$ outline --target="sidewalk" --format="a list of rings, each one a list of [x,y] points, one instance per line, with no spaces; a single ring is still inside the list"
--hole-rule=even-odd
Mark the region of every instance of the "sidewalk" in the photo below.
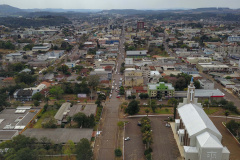
[[[175,125],[174,127],[175,123],[173,122],[169,122],[171,126],[171,128],[173,132],[175,141],[176,141],[180,154],[182,158],[182,160],[184,160],[184,151],[183,146],[181,146],[179,141],[178,136],[175,132]]]

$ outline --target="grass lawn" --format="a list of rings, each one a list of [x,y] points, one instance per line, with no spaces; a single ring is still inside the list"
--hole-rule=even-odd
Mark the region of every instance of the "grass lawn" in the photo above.
[[[161,108],[157,108],[155,112],[155,113],[162,114],[173,114],[172,109],[173,108],[168,108],[162,107],[164,108],[159,109]]]
[[[159,107],[158,107],[155,112],[157,114],[173,114],[173,109],[169,107],[164,107],[160,109]],[[138,114],[146,114],[145,109],[149,109],[150,111],[149,115],[150,114],[154,114],[153,113],[150,107],[140,107],[140,110]]]
[[[210,115],[220,110],[218,109],[220,108],[211,108],[207,109],[209,108],[204,108],[205,113],[208,115]]]
[[[43,113],[40,113],[41,117],[42,118],[38,119],[37,123],[34,125],[34,128],[42,128],[42,124],[41,126],[43,120],[48,117],[52,117],[56,114],[57,110],[48,110],[50,111],[46,111],[46,112],[42,114]]]

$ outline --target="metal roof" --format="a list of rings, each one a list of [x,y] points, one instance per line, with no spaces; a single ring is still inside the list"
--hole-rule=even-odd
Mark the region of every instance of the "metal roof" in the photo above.
[[[202,148],[223,148],[223,147],[219,139],[214,135],[208,132],[205,132],[201,134],[196,137],[197,140],[201,147]]]
[[[213,123],[206,114],[203,109],[195,104],[190,103],[184,105],[179,108],[177,108],[179,114],[188,133],[190,138],[192,136],[193,136],[205,130],[209,130],[210,131],[220,138],[222,137],[221,133],[218,130]]]

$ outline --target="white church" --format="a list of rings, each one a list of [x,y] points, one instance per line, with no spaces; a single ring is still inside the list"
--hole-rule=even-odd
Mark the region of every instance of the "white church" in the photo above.
[[[183,147],[185,160],[229,160],[230,153],[226,146],[221,145],[222,136],[221,134],[207,115],[204,111],[201,104],[197,102],[197,98],[195,98],[195,88],[193,84],[193,78],[188,88],[187,98],[184,98],[183,103],[180,103],[177,108],[177,112],[175,122],[175,132],[177,133],[179,142]]]

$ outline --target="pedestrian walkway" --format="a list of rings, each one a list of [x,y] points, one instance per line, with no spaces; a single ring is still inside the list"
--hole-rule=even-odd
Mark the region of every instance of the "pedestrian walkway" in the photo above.
[[[170,122],[171,128],[173,132],[175,141],[176,141],[180,154],[182,158],[182,160],[184,159],[184,150],[182,145],[181,147],[178,136],[175,131],[175,123],[174,122]]]

